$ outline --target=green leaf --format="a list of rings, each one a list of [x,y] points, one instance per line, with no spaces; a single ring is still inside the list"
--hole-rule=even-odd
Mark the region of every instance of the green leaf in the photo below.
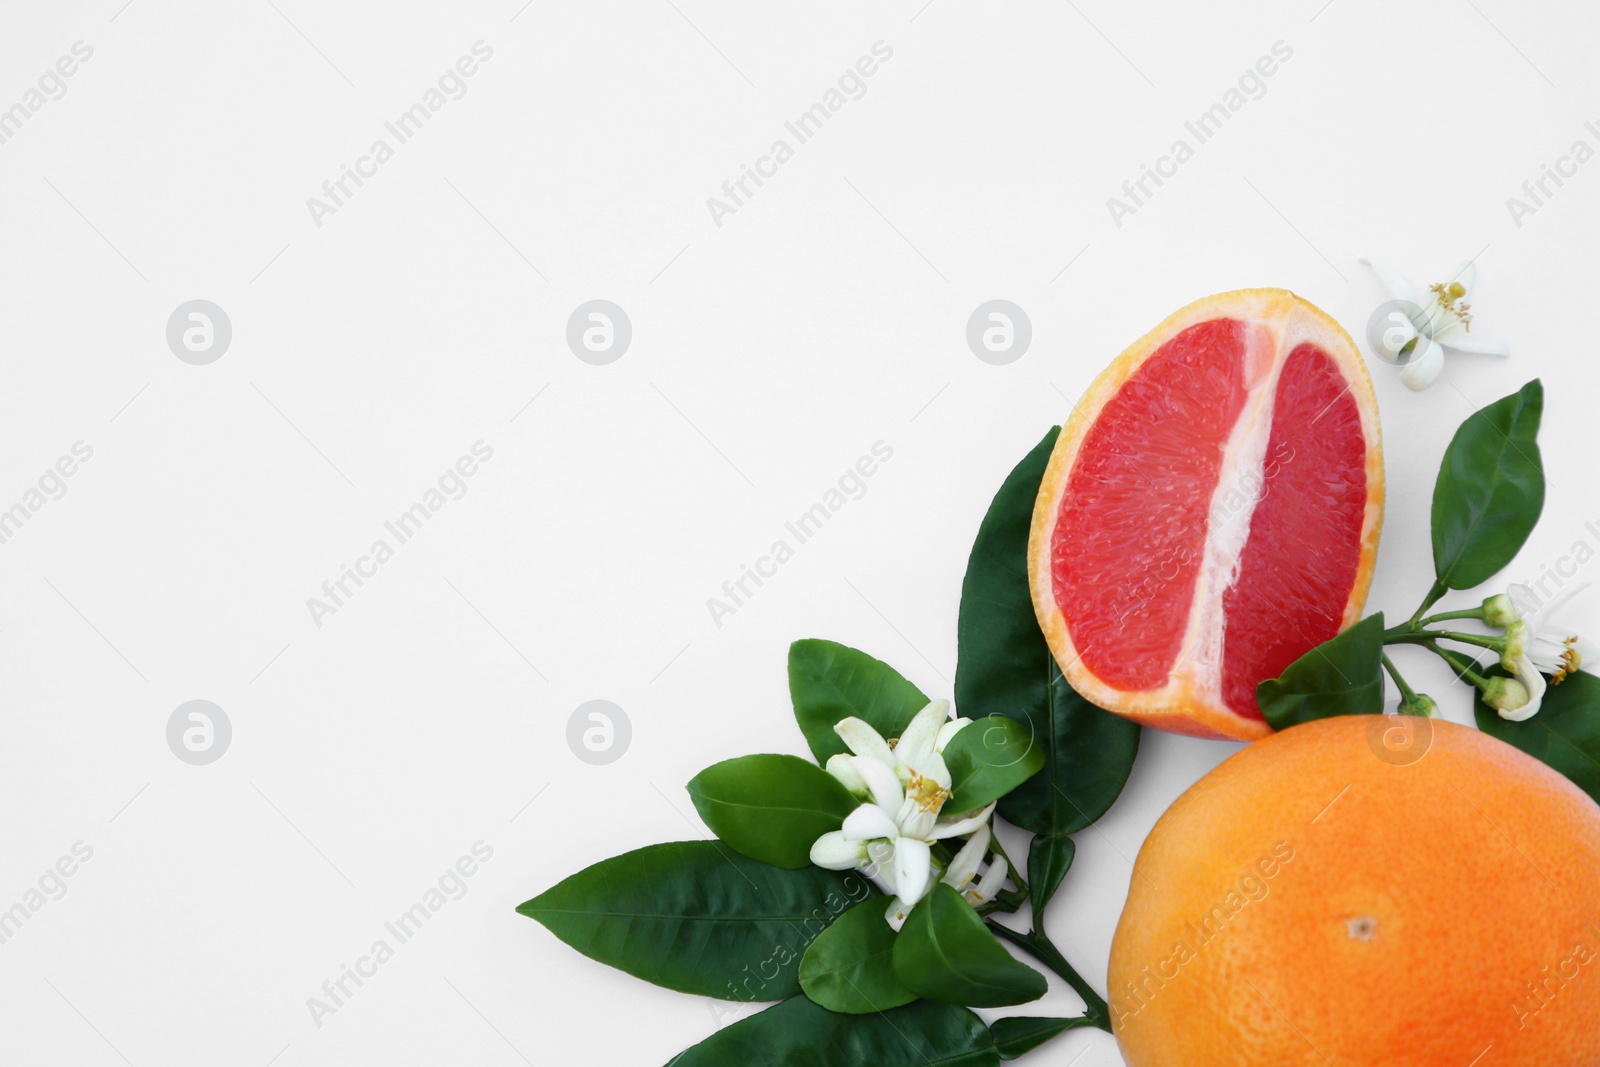
[[[1533,717],[1521,722],[1507,721],[1479,698],[1475,703],[1476,720],[1480,729],[1545,763],[1570,779],[1593,798],[1600,802],[1600,678],[1580,670],[1547,689],[1539,710]]]
[[[923,1000],[878,1014],[854,1015],[832,1013],[803,997],[795,997],[726,1027],[673,1059],[666,1067],[994,1067],[1000,1062],[989,1030],[978,1016],[965,1008]]]
[[[1374,714],[1382,711],[1384,692],[1381,661],[1382,655],[1383,616],[1381,612],[1365,618],[1292,662],[1278,678],[1262,680],[1257,687],[1257,702],[1268,724],[1277,730],[1308,721],[1341,715]]]
[[[853,716],[863,719],[886,738],[897,738],[915,715],[931,701],[896,670],[866,653],[835,642],[810,638],[792,643],[788,660],[789,683],[796,719],[819,765],[833,755],[849,751],[833,728],[838,721]]]
[[[811,846],[820,835],[839,829],[844,817],[858,805],[855,799],[832,775],[802,758],[780,754],[759,754],[723,761],[705,769],[686,786],[698,813],[719,839],[750,858],[782,868],[797,869],[808,865]]]
[[[906,987],[921,996],[948,1003],[980,1007],[991,1007],[1018,1004],[1040,998],[1048,988],[1043,975],[1014,958],[955,889],[941,882],[911,911],[892,949],[895,972]]]
[[[1046,759],[1043,771],[1001,799],[998,811],[1005,819],[1037,834],[1068,834],[1089,826],[1109,809],[1127,780],[1137,752],[1140,726],[1099,709],[1077,694],[1064,679],[1040,631],[1032,605],[1027,576],[1027,546],[1035,498],[1059,430],[1053,427],[1003,482],[978,530],[963,583],[958,625],[958,663],[954,686],[957,711],[964,716],[1005,715],[1023,723]]]
[[[1044,766],[1045,756],[1042,748],[1035,744],[1026,726],[1012,718],[997,715],[978,718],[958,732],[943,750],[943,758],[952,777],[952,794],[945,805],[951,813],[976,811],[1003,796],[1033,776]]]
[[[915,1001],[917,995],[905,987],[895,975],[891,958],[896,934],[885,918],[885,907],[881,899],[869,899],[847,911],[812,942],[802,959],[798,976],[802,989],[811,1000],[831,1011],[858,1014],[882,1011]]]
[[[846,908],[877,892],[856,872],[833,872],[812,866],[789,872],[749,859],[712,840],[652,845],[603,861],[573,875],[516,908],[582,954],[650,982],[682,992],[730,1000],[779,1000],[799,993],[798,963],[804,948]]]
[[[1029,885],[1033,909],[1033,929],[1042,931],[1044,911],[1071,865],[1075,856],[1075,842],[1065,835],[1036,835],[1031,843],[1027,862]]]
[[[1535,379],[1516,392],[1489,405],[1469,417],[1457,431],[1445,453],[1435,488],[1432,509],[1432,538],[1436,572],[1440,586],[1460,590],[1474,588],[1504,568],[1520,550],[1540,516],[1546,487],[1536,438],[1542,414],[1543,396],[1541,381]]]
[[[1064,1031],[1094,1025],[1093,1021],[1086,1017],[1058,1018],[1018,1016],[998,1019],[990,1026],[1001,1060],[1015,1059],[1036,1048]]]

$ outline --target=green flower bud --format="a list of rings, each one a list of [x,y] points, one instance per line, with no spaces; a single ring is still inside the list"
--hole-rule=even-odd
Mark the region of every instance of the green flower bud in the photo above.
[[[1529,637],[1527,623],[1519,618],[1507,627],[1501,657],[1501,666],[1516,673],[1518,661],[1527,654]]]
[[[1411,698],[1402,700],[1397,710],[1399,714],[1426,717],[1434,717],[1437,712],[1437,704],[1430,696],[1420,693],[1414,693]]]
[[[1516,711],[1528,703],[1530,695],[1525,685],[1515,678],[1494,677],[1487,680],[1483,693],[1483,699],[1489,706],[1500,712]]]
[[[1491,627],[1505,628],[1520,620],[1520,613],[1508,594],[1502,593],[1485,599],[1482,606],[1484,621]]]

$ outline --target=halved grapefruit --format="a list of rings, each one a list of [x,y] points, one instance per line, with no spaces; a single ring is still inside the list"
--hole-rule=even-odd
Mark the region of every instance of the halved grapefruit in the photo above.
[[[1164,730],[1200,736],[1255,739],[1271,733],[1254,700],[1256,685],[1359,618],[1375,561],[1385,491],[1376,406],[1365,363],[1347,333],[1327,314],[1285,289],[1249,289],[1207,297],[1175,313],[1119,356],[1094,382],[1061,429],[1032,514],[1029,578],[1038,619],[1066,679],[1086,698],[1107,710]]]

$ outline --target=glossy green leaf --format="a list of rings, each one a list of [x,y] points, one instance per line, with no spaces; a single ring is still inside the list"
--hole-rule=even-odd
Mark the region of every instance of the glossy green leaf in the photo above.
[[[883,900],[874,897],[848,910],[812,942],[801,960],[799,979],[804,993],[814,1002],[832,1011],[854,1014],[882,1011],[915,1001],[917,995],[905,987],[894,974],[892,953],[897,934],[886,920]]]
[[[698,814],[719,839],[750,858],[779,867],[797,869],[808,865],[810,848],[820,835],[839,829],[844,817],[857,806],[857,801],[831,774],[803,758],[781,754],[756,754],[723,761],[704,770],[686,785]]]
[[[1038,1047],[1059,1034],[1068,1030],[1094,1025],[1093,1021],[1086,1017],[1058,1018],[1018,1016],[998,1019],[990,1025],[1001,1060],[1013,1060]]]
[[[856,649],[828,640],[808,639],[792,643],[788,661],[789,684],[796,719],[818,763],[823,765],[830,756],[849,751],[834,729],[838,721],[853,715],[867,722],[886,738],[896,738],[930,700],[890,665]]]
[[[1029,885],[1034,915],[1033,924],[1035,931],[1043,928],[1042,920],[1045,910],[1075,858],[1075,842],[1065,835],[1036,835],[1030,845],[1027,865]]]
[[[1067,834],[1090,825],[1108,810],[1125,784],[1137,753],[1140,726],[1106,712],[1079,696],[1064,679],[1041,633],[1033,610],[1027,575],[1027,545],[1035,498],[1059,430],[1054,427],[1009,474],[994,498],[976,536],[963,583],[958,623],[958,663],[954,689],[957,711],[963,716],[1006,715],[1024,724],[1045,756],[1044,770],[1001,799],[998,811],[1009,821],[1035,833]]]
[[[1264,680],[1257,685],[1257,703],[1269,725],[1278,730],[1307,721],[1341,715],[1381,713],[1384,695],[1381,660],[1382,656],[1383,617],[1381,612],[1365,618],[1292,662],[1278,678]]]
[[[1014,958],[955,889],[941,882],[911,911],[893,947],[894,970],[906,987],[928,999],[976,1007],[991,1007],[1018,1004],[1037,999],[1046,992],[1045,976]]]
[[[1539,710],[1533,717],[1520,722],[1506,721],[1480,699],[1476,701],[1476,722],[1483,731],[1520,749],[1566,776],[1596,800],[1600,802],[1600,678],[1580,670],[1547,689]]]
[[[978,718],[958,732],[943,750],[943,757],[952,779],[952,794],[946,803],[946,810],[953,812],[977,811],[1021,785],[1044,767],[1045,757],[1042,746],[1036,745],[1024,724],[1010,717],[996,715]]]
[[[1543,398],[1541,381],[1535,379],[1514,394],[1503,398],[1474,413],[1460,426],[1445,453],[1435,488],[1432,509],[1432,540],[1438,583],[1449,589],[1471,589],[1503,569],[1521,548],[1540,517],[1546,485],[1536,438],[1542,414]]]
[[[810,867],[791,872],[752,860],[713,840],[653,845],[603,861],[574,874],[516,909],[541,923],[565,943],[587,956],[663,987],[708,997],[747,1001],[784,999],[799,992],[799,960],[807,945],[851,905],[877,893],[860,874]]]
[[[1000,1062],[991,1033],[978,1016],[962,1007],[922,1000],[881,1013],[858,1015],[832,1013],[801,995],[732,1024],[674,1058],[666,1067],[994,1067]]]

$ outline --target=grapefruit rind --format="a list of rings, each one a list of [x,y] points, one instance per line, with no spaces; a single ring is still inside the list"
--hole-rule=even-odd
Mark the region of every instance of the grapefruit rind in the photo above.
[[[1248,527],[1249,509],[1235,521],[1209,530],[1181,650],[1164,686],[1135,691],[1108,685],[1083,662],[1057,601],[1052,578],[1053,536],[1067,484],[1082,445],[1105,405],[1166,342],[1190,327],[1221,318],[1243,320],[1251,329],[1253,351],[1246,356],[1250,396],[1226,448],[1225,472],[1216,493],[1235,488],[1254,461],[1257,471],[1265,448],[1280,371],[1289,353],[1305,341],[1314,344],[1338,366],[1356,403],[1365,444],[1366,502],[1361,526],[1359,560],[1340,624],[1342,629],[1359,619],[1371,581],[1383,511],[1384,480],[1376,402],[1366,364],[1346,331],[1326,313],[1287,290],[1263,288],[1232,291],[1203,298],[1174,313],[1119,355],[1093,382],[1063,426],[1046,469],[1031,521],[1028,567],[1033,603],[1047,642],[1070,685],[1099,707],[1159,729],[1193,736],[1254,740],[1274,732],[1263,720],[1241,715],[1226,705],[1221,696],[1222,595],[1230,583]],[[1271,343],[1270,353],[1258,350],[1263,336]]]

